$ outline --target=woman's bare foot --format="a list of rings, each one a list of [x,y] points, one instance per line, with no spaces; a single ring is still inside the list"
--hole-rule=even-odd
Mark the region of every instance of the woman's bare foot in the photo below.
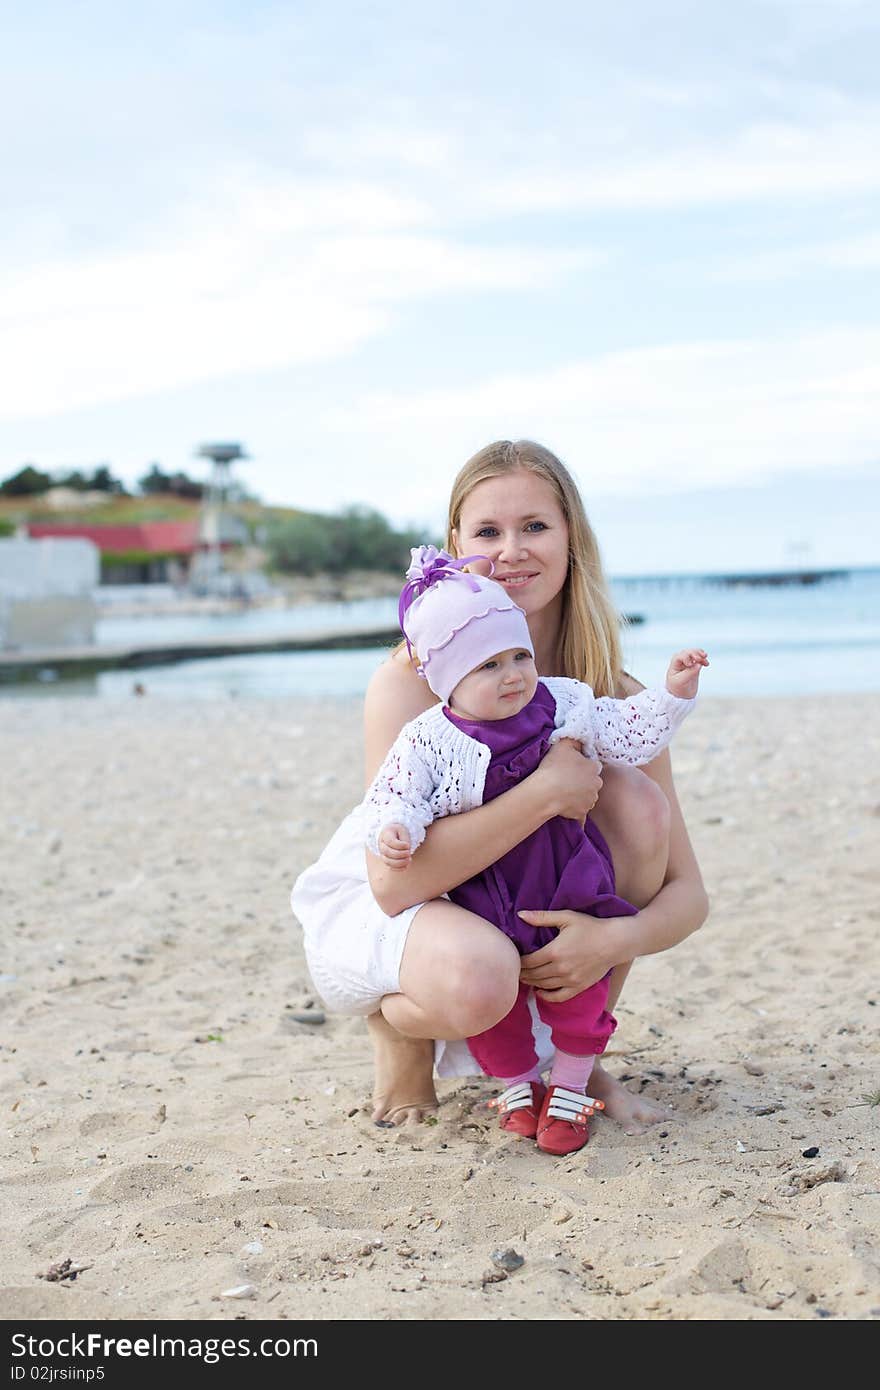
[[[372,1120],[397,1125],[417,1122],[438,1109],[438,1102],[433,1082],[434,1045],[431,1040],[406,1037],[391,1026],[380,1012],[366,1018],[374,1049],[374,1086]]]
[[[593,1068],[588,1085],[590,1095],[605,1102],[604,1115],[617,1121],[628,1135],[643,1134],[650,1126],[669,1119],[673,1113],[671,1107],[655,1103],[630,1091],[618,1080],[607,1072],[597,1060]]]

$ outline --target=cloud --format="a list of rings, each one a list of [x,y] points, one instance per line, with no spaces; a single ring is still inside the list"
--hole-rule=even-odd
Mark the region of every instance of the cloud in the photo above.
[[[869,234],[832,241],[755,253],[750,256],[731,260],[714,271],[706,270],[707,277],[721,282],[772,281],[794,278],[813,270],[856,272],[880,268],[880,235]]]
[[[391,478],[407,457],[419,459],[418,477],[407,475],[406,490],[395,492],[400,516],[436,504],[436,478],[450,473],[450,460],[462,461],[492,438],[532,437],[547,444],[565,458],[592,495],[671,493],[697,487],[763,480],[792,469],[833,470],[876,460],[880,450],[875,401],[880,397],[880,330],[836,329],[799,338],[690,343],[605,354],[557,368],[492,377],[460,389],[418,393],[371,393],[348,412],[327,414],[323,424],[330,434],[355,434],[367,451],[374,440],[377,468]]]
[[[672,148],[610,160],[592,155],[553,170],[523,165],[513,176],[488,181],[479,197],[482,207],[515,212],[612,209],[663,208],[803,198],[870,192],[880,189],[880,163],[875,155],[880,141],[880,121],[873,109],[861,119],[813,125],[782,121],[753,124],[735,134],[697,142],[684,140]]]
[[[330,180],[270,182],[228,177],[218,183],[209,201],[185,208],[159,241],[162,247],[37,265],[0,281],[0,363],[4,384],[0,419],[49,414],[188,385],[213,378],[339,358],[389,327],[395,306],[407,301],[456,292],[527,291],[554,285],[571,273],[600,263],[596,253],[491,243],[475,244],[421,231],[425,213],[418,202],[377,184]]]
[[[301,139],[300,150],[308,158],[326,166],[357,166],[363,163],[400,166],[433,172],[449,167],[456,152],[454,139],[450,133],[439,129],[402,129],[375,122],[349,127],[327,127],[307,130]]]
[[[875,193],[880,187],[880,109],[876,102],[844,97],[832,89],[799,81],[730,81],[727,86],[695,81],[659,83],[625,73],[613,89],[570,96],[552,116],[566,137],[562,138],[545,122],[524,122],[515,110],[507,122],[490,106],[479,119],[472,111],[449,110],[411,127],[354,123],[306,131],[300,145],[307,157],[320,158],[341,173],[365,167],[380,169],[420,199],[434,222],[473,225],[498,217],[607,211],[651,210],[762,203]],[[603,120],[603,105],[618,109],[623,96],[627,120],[622,126]],[[765,113],[755,119],[752,107]]]

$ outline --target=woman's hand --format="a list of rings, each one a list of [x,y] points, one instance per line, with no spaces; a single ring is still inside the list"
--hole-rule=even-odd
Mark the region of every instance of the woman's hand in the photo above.
[[[530,925],[556,927],[560,934],[543,948],[522,957],[520,977],[523,983],[535,989],[539,997],[558,1003],[565,1002],[603,977],[613,967],[631,959],[635,953],[629,931],[635,918],[629,917],[600,919],[572,910],[553,911],[521,911],[518,915]]]
[[[532,777],[541,780],[552,815],[575,819],[583,825],[586,816],[596,803],[602,786],[601,765],[597,760],[584,757],[580,742],[572,739],[561,739],[548,750]]]

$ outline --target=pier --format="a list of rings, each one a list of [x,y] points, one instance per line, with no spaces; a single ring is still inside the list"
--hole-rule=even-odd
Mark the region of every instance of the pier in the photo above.
[[[111,645],[0,651],[0,684],[32,680],[49,671],[61,678],[91,674],[106,670],[133,669],[235,655],[349,649],[354,648],[392,646],[401,640],[400,628],[392,626],[283,635],[267,635],[195,638],[180,642],[157,645]]]
[[[794,585],[814,585],[847,578],[851,572],[846,569],[827,569],[823,570],[809,570],[709,575],[705,577],[705,582],[730,587],[774,587]]]

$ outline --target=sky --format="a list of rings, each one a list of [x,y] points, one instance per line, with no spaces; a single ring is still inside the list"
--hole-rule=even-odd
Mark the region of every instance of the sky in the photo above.
[[[240,479],[264,501],[326,511],[355,503],[375,506],[397,522],[439,529],[451,480],[467,457],[494,438],[534,438],[556,451],[578,479],[610,571],[622,573],[880,563],[880,91],[880,7],[872,0],[560,1],[543,14],[522,1],[337,3],[46,3],[1,3],[0,114],[9,137],[0,146],[0,477],[28,462],[47,470],[107,464],[131,485],[153,463],[203,476],[199,444],[232,439],[248,450]]]

